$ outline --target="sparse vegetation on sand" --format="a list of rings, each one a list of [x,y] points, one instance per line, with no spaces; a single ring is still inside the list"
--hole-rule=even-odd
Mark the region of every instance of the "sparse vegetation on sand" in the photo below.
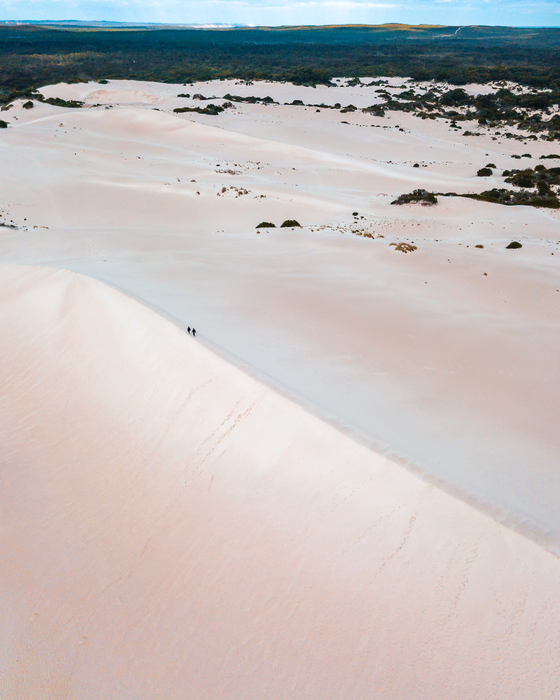
[[[75,100],[66,100],[59,98],[45,98],[41,93],[37,93],[32,96],[44,103],[59,107],[70,108],[80,108],[84,105],[83,101]]]
[[[541,195],[525,190],[518,191],[501,188],[494,188],[485,192],[473,194],[463,194],[449,193],[455,196],[459,196],[486,202],[512,206],[523,205],[528,206],[560,209],[560,201],[554,193],[547,195]]]
[[[402,205],[412,203],[419,203],[425,206],[437,205],[438,201],[435,193],[429,192],[423,189],[415,189],[412,193],[402,194],[395,200],[390,203],[393,205]]]
[[[222,112],[228,107],[210,104],[203,108],[199,107],[194,108],[192,107],[185,107],[175,108],[172,112],[179,113],[193,112],[195,113],[216,116]]]
[[[291,227],[289,228],[297,227],[301,227],[301,226],[298,221],[294,220],[285,220],[281,225],[281,227]]]
[[[404,242],[398,243],[390,243],[389,246],[394,246],[396,251],[406,253],[413,252],[417,250],[417,246],[416,245]]]
[[[269,96],[263,98],[254,96],[248,96],[246,97],[234,95],[228,93],[224,95],[224,99],[229,100],[230,102],[254,104],[258,103],[269,104],[278,104],[274,99]]]
[[[275,228],[276,226],[275,224],[271,222],[264,221],[262,222],[256,226],[257,230],[259,228]]]
[[[488,167],[483,167],[477,171],[477,176],[480,177],[487,177],[492,175],[493,173],[492,169]]]
[[[514,190],[503,188],[496,188],[478,193],[461,194],[453,193],[439,193],[443,196],[459,196],[487,202],[511,206],[521,205],[556,209],[560,209],[560,200],[558,196],[560,189],[560,167],[548,168],[540,164],[533,168],[505,170],[502,174],[507,182],[520,189]]]
[[[529,168],[521,170],[517,169],[507,170],[503,172],[506,182],[510,183],[517,187],[526,188],[536,188],[540,195],[550,195],[553,191],[552,187],[560,187],[560,167],[552,168],[547,168],[541,164],[533,169]]]

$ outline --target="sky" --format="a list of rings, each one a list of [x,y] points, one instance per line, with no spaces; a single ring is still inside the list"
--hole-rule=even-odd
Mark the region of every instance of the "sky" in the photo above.
[[[111,21],[196,24],[217,23],[235,23],[261,25],[342,24],[377,24],[391,22],[414,24],[422,23],[452,25],[477,24],[519,26],[560,26],[560,0],[0,0],[0,20],[106,20]]]

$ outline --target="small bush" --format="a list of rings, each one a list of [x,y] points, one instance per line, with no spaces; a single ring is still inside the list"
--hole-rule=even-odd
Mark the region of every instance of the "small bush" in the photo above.
[[[394,246],[396,251],[402,252],[404,253],[413,252],[417,250],[417,246],[408,243],[402,242],[397,244],[395,243],[391,243],[388,245],[393,246]]]
[[[475,248],[479,249],[483,249],[484,247],[485,246],[481,244],[477,244],[476,243]]]
[[[489,163],[485,166],[488,168],[496,169],[496,165],[492,163]]]
[[[511,243],[506,246],[506,249],[517,249],[522,248],[522,244],[516,241],[512,241]]]
[[[297,227],[301,227],[301,226],[298,221],[294,220],[285,220],[281,225],[281,227],[292,227],[290,228]]]
[[[31,109],[34,107],[34,103],[30,100],[29,100],[22,104],[23,109]]]
[[[359,212],[354,212],[353,211],[352,216],[357,217],[359,214]]]
[[[390,204],[395,205],[401,205],[411,203],[419,203],[425,206],[429,206],[437,204],[438,202],[436,195],[423,189],[418,189],[409,194],[402,194]]]
[[[60,98],[48,98],[41,100],[45,103],[55,106],[59,107],[72,108],[79,108],[83,107],[83,101],[75,100],[64,100]]]
[[[205,108],[198,107],[194,108],[190,107],[186,107],[176,108],[172,111],[175,113],[181,113],[192,112],[200,114],[215,116],[219,114],[224,111],[223,107],[213,104],[208,104]]]
[[[0,128],[7,128],[8,126],[8,122],[4,121],[5,120],[0,120]]]
[[[255,227],[258,229],[259,228],[275,228],[276,226],[275,224],[271,222],[264,221]]]
[[[493,171],[488,167],[480,168],[477,172],[477,176],[480,177],[487,177],[492,175]]]

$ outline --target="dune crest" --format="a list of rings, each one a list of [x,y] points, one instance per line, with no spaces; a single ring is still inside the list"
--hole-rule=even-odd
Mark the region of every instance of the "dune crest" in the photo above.
[[[1,428],[0,551],[0,693],[3,697],[80,698],[377,698],[558,698],[560,679],[557,641],[560,637],[560,561],[545,550],[356,443],[219,358],[152,311],[97,281],[65,271],[4,265],[0,270],[0,424]]]

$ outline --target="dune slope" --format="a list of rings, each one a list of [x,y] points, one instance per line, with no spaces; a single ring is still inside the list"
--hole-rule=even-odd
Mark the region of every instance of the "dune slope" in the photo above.
[[[557,698],[560,692],[560,561],[547,551],[358,444],[222,360],[149,309],[94,280],[66,271],[3,265],[0,269],[0,531],[0,695],[4,698],[250,698],[507,699]]]

